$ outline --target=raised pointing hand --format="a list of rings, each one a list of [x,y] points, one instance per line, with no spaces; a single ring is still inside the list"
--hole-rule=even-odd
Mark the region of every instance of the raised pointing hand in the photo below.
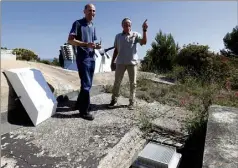
[[[144,29],[142,30],[147,30],[148,26],[147,22],[147,18],[143,23],[142,28]]]

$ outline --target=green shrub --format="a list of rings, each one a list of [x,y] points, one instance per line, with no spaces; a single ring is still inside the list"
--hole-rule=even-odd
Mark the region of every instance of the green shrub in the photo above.
[[[209,65],[209,61],[210,63],[211,61],[212,54],[208,51],[209,47],[207,46],[202,45],[188,44],[189,45],[185,45],[178,54],[177,58],[176,56],[176,61],[178,64],[179,65],[184,67],[191,72],[194,72],[198,74],[201,74],[202,70],[205,66]]]
[[[238,90],[238,69],[237,69],[233,71],[232,71],[231,75],[229,79],[230,79],[230,85],[232,90]]]
[[[200,76],[201,80],[205,83],[219,83],[222,85],[224,85],[226,80],[230,75],[231,73],[231,69],[228,63],[229,59],[225,57],[220,55],[214,55],[208,63],[207,61],[207,65],[203,67],[202,72]]]
[[[47,60],[40,60],[39,62],[44,64],[51,65],[51,62]]]
[[[186,75],[186,71],[184,67],[183,66],[175,65],[172,70],[172,71],[166,74],[166,78],[171,79],[177,81],[181,79],[185,79],[184,78]]]
[[[230,71],[229,60],[228,58],[218,54],[213,53],[208,50],[209,48],[208,46],[200,45],[190,44],[188,45],[183,47],[179,53],[177,59],[176,57],[176,61],[179,66],[177,66],[173,71],[173,75],[174,73],[178,79],[178,76],[182,82],[186,76],[190,76],[198,78],[202,81],[203,85],[205,84],[218,83],[224,84],[224,82],[230,75]],[[181,67],[182,65],[183,69],[177,67]]]
[[[157,73],[160,72],[167,72],[171,70],[174,64],[174,61],[177,55],[179,48],[171,34],[163,34],[161,30],[157,35],[156,35],[154,43],[153,41],[151,45],[152,49],[148,50],[146,55],[142,61],[141,62],[141,70],[144,71]]]

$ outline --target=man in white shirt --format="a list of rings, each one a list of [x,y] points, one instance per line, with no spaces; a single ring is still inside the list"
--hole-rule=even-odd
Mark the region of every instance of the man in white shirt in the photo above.
[[[136,85],[137,65],[138,63],[137,44],[144,45],[147,43],[147,30],[148,26],[147,24],[147,20],[145,20],[142,26],[143,31],[143,35],[142,36],[137,32],[132,31],[131,29],[132,23],[130,19],[129,18],[125,18],[122,20],[122,24],[123,32],[116,35],[114,45],[115,49],[114,50],[111,66],[112,71],[113,70],[115,69],[115,78],[111,102],[108,107],[110,108],[114,107],[117,103],[117,100],[119,96],[119,92],[121,83],[124,76],[125,71],[127,70],[129,78],[130,84],[130,92],[129,105],[129,109],[133,110],[134,108],[134,104]],[[116,62],[115,64],[115,60],[116,58]]]

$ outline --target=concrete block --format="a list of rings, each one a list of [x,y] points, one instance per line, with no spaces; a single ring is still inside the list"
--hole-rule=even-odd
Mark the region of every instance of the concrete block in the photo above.
[[[42,74],[40,70],[28,68],[21,68],[19,69],[14,69],[6,70],[5,73],[22,104],[29,116],[34,125],[36,126],[50,117],[55,113],[57,105],[57,102],[55,97],[49,87]]]

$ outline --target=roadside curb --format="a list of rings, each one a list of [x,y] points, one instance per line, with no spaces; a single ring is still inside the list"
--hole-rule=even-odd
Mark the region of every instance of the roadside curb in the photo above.
[[[118,144],[113,147],[109,152],[100,162],[98,168],[106,168],[104,167],[111,168],[121,168],[130,167],[132,164],[136,159],[139,153],[147,143],[147,140],[143,138],[143,132],[141,132],[139,128],[135,127],[130,130],[130,131],[126,133],[122,139],[118,142]]]

